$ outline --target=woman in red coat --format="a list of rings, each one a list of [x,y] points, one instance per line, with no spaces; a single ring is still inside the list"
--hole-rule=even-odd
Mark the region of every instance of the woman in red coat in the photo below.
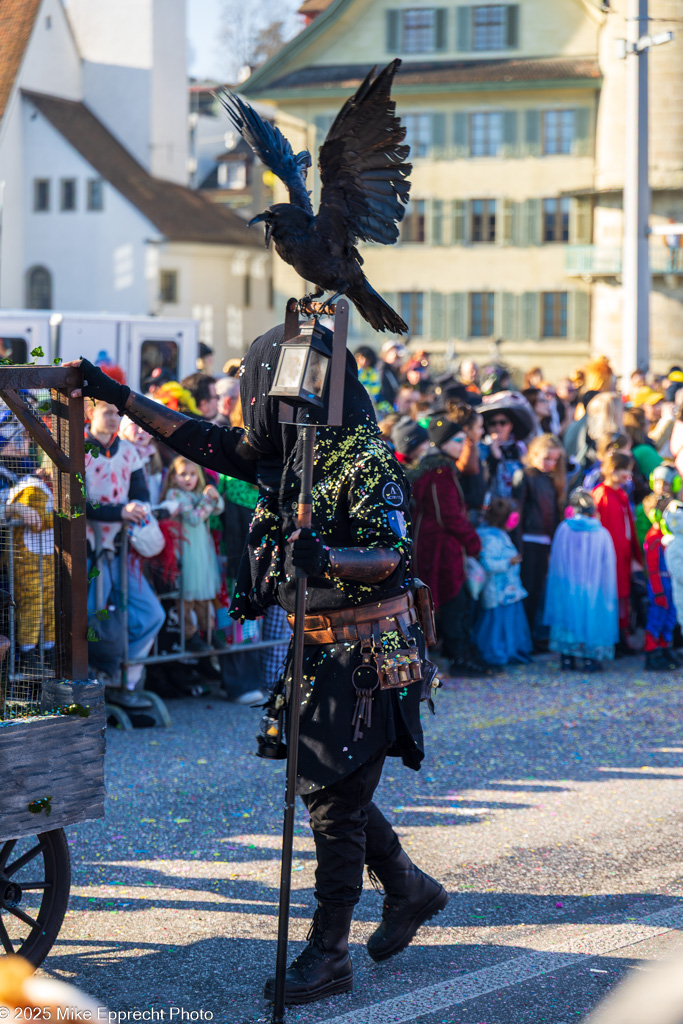
[[[601,473],[604,481],[592,491],[602,526],[606,528],[612,537],[616,554],[620,641],[625,644],[629,615],[629,601],[633,563],[642,568],[642,555],[637,535],[629,498],[624,488],[631,479],[633,460],[623,453],[611,453],[602,461]]]
[[[478,676],[490,674],[491,669],[481,661],[470,639],[471,614],[469,593],[465,581],[465,555],[477,556],[482,545],[475,530],[469,521],[456,467],[466,437],[467,417],[476,418],[476,412],[465,406],[454,421],[438,414],[432,418],[428,430],[432,446],[423,457],[416,471],[410,475],[413,491],[414,527],[413,566],[415,575],[431,588],[437,616],[438,631],[443,641],[443,655],[451,661],[453,674]]]

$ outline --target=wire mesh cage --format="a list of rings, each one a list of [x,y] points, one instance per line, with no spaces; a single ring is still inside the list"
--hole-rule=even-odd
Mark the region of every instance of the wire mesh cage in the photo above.
[[[70,390],[79,384],[78,371],[69,368],[37,367],[0,367],[0,722],[31,717],[47,708],[47,684],[53,680],[87,679],[85,504],[83,414],[82,399],[70,399]]]

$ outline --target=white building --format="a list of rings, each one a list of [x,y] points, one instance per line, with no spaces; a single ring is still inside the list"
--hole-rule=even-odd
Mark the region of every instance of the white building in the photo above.
[[[188,108],[186,74],[185,0],[69,0],[66,10],[61,0],[0,0],[0,306],[187,316],[201,320],[201,339],[215,347],[219,359],[241,353],[251,339],[273,324],[271,266],[259,232],[250,232],[237,215],[188,189]]]

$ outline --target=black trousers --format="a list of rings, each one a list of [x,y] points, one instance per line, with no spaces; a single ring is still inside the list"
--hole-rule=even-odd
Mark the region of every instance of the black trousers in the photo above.
[[[317,858],[315,896],[320,902],[353,907],[358,901],[362,891],[364,864],[374,867],[393,854],[400,844],[396,833],[371,799],[380,780],[387,749],[383,748],[353,773],[327,787],[302,797],[311,817]]]
[[[524,601],[524,605],[532,637],[539,637],[540,628],[539,616],[543,611],[542,605],[545,595],[545,587],[549,564],[550,550],[549,545],[525,541],[522,548],[521,581],[528,594]]]
[[[470,639],[471,627],[472,603],[470,593],[465,582],[456,596],[438,608],[436,613],[437,625],[437,632],[442,640],[442,652],[444,657],[452,661],[457,662],[464,660],[472,655],[472,647]]]

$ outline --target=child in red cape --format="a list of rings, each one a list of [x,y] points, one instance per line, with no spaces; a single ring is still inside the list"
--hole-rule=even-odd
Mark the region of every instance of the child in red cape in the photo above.
[[[601,523],[611,535],[616,554],[617,590],[619,609],[620,649],[625,650],[629,616],[629,599],[631,587],[631,574],[634,569],[642,569],[642,553],[639,544],[629,498],[625,488],[631,479],[633,460],[627,455],[620,453],[611,453],[603,460],[601,473],[603,480],[592,492]]]

